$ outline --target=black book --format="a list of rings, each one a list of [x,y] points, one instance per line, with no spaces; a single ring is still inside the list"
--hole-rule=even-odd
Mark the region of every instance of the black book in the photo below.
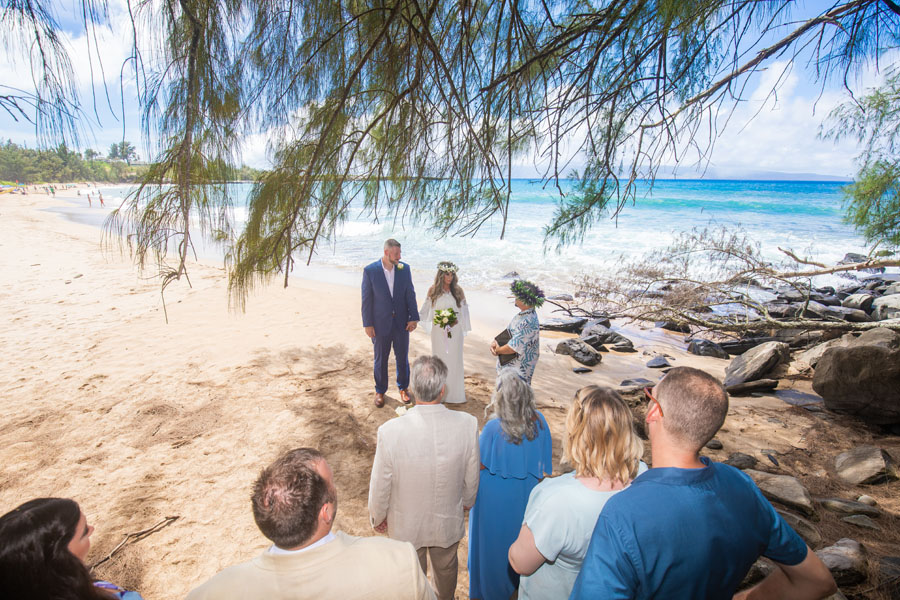
[[[494,338],[499,346],[504,346],[510,341],[511,335],[508,329],[506,329]],[[505,365],[515,359],[519,355],[516,353],[511,354],[497,354],[501,366]]]

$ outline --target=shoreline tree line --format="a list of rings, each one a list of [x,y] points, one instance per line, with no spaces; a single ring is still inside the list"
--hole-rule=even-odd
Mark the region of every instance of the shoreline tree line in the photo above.
[[[82,152],[70,149],[64,142],[52,149],[33,149],[8,141],[0,144],[0,181],[24,184],[69,183],[85,181],[115,183],[137,183],[145,176],[149,168],[149,164],[136,162],[135,147],[127,141],[112,144],[106,156],[89,147]],[[255,181],[263,171],[246,166],[230,169],[231,181]]]

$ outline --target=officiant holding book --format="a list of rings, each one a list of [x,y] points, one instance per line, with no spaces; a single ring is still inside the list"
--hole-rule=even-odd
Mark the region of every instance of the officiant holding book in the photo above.
[[[392,347],[395,356],[398,388],[403,402],[407,399],[406,390],[409,383],[409,365],[408,361],[409,333],[416,329],[419,317],[414,289],[409,266],[401,261],[401,245],[395,238],[385,241],[382,258],[365,267],[362,282],[362,317],[365,333],[373,340],[374,354],[375,405],[381,408],[384,404],[384,398],[388,385],[388,372],[387,365]]]
[[[539,323],[535,308],[541,306],[545,299],[543,291],[536,285],[526,280],[519,279],[513,282],[510,287],[516,306],[520,311],[511,321],[507,329],[491,342],[491,353],[498,357],[497,371],[499,375],[502,370],[513,369],[529,386],[539,357],[540,342],[539,337]]]

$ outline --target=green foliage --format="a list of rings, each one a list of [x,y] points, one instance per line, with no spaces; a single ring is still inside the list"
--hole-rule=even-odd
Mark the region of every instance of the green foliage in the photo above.
[[[83,159],[81,153],[69,150],[64,143],[51,150],[38,150],[21,147],[8,140],[5,144],[0,144],[0,179],[29,184],[36,183],[91,181],[118,183],[126,183],[135,182],[148,168],[144,166],[128,166],[124,164],[92,160],[99,154],[89,149],[84,152],[85,157],[91,155],[90,159]]]
[[[855,226],[869,244],[887,246],[888,251],[900,248],[900,159],[897,152],[900,139],[900,72],[894,71],[887,76],[883,85],[853,102],[846,103],[834,110],[830,116],[831,129],[825,135],[838,139],[848,137],[853,138],[862,144],[863,150],[859,158],[860,168],[853,183],[845,188],[845,199],[846,220]]]
[[[845,191],[847,197],[846,210],[846,218],[865,238],[868,244],[885,245],[891,248],[900,248],[900,160],[891,162],[879,160],[862,168],[858,174],[854,183],[848,186]]]

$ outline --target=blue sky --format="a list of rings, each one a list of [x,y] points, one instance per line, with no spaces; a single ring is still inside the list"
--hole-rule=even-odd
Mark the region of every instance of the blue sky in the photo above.
[[[813,81],[811,70],[800,60],[791,69],[788,61],[770,63],[767,69],[751,79],[745,93],[746,100],[739,104],[720,133],[708,163],[703,162],[707,176],[737,178],[756,172],[806,173],[849,178],[855,171],[856,144],[851,141],[836,143],[818,138],[820,125],[832,108],[848,98],[838,85],[823,88]],[[82,25],[80,0],[58,0],[55,5],[57,18],[69,44],[83,103],[83,109],[91,130],[80,148],[91,147],[105,154],[110,145],[125,138],[135,144],[141,157],[147,159],[149,153],[140,132],[141,117],[135,98],[135,86],[127,68],[119,70],[130,51],[128,14],[123,0],[110,0],[110,30],[103,32],[99,45],[104,70],[101,74],[96,50],[88,51]],[[16,122],[3,111],[0,116],[2,138],[33,147],[36,143],[33,126],[23,121]],[[27,89],[30,76],[27,61],[8,54],[6,64],[0,64],[0,82]],[[244,140],[243,161],[251,166],[264,167],[268,165],[264,133]],[[831,6],[833,2],[798,2],[793,15],[799,19]],[[697,156],[687,152],[676,170],[680,176],[697,175]],[[855,81],[857,91],[876,85],[881,75],[871,67]],[[536,175],[533,158],[519,160],[514,173],[526,177]],[[776,96],[767,94],[778,81]],[[784,32],[772,31],[773,40]]]

